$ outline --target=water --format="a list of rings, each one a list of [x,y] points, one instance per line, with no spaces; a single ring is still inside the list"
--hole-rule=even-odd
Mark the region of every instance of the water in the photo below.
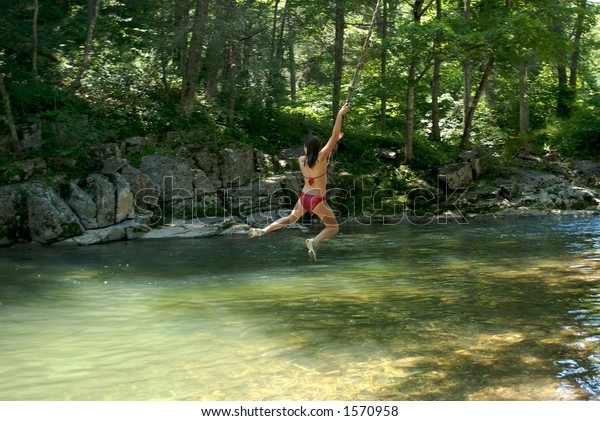
[[[600,400],[600,218],[573,219],[537,218],[449,224],[375,226],[345,225],[337,238],[320,246],[317,264],[307,262],[303,233],[292,229],[250,240],[240,236],[192,240],[142,240],[87,247],[20,245],[0,250],[0,400]]]

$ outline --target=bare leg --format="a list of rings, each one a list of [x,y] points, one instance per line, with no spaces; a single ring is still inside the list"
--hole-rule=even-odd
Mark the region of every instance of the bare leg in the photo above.
[[[279,230],[291,224],[296,222],[306,211],[302,206],[299,201],[298,201],[290,214],[275,221],[263,229],[264,233],[269,233],[273,231]]]
[[[329,206],[325,200],[317,205],[313,211],[321,220],[324,223],[325,227],[314,239],[315,246],[316,245],[336,235],[339,231],[339,226],[336,218],[332,210]]]

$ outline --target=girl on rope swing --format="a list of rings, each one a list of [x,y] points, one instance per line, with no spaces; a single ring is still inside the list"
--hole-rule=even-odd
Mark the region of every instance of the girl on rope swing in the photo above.
[[[344,116],[350,109],[347,101],[337,114],[330,138],[322,149],[319,139],[313,135],[309,135],[304,143],[304,154],[297,159],[305,182],[299,198],[290,214],[275,221],[263,229],[251,228],[248,234],[250,238],[263,235],[267,233],[281,229],[295,222],[308,211],[317,215],[326,226],[316,237],[307,239],[306,244],[308,251],[309,260],[316,261],[316,248],[318,244],[336,235],[339,231],[339,226],[336,218],[325,197],[327,182],[327,173],[329,158],[334,150],[337,143],[344,135],[341,129]]]

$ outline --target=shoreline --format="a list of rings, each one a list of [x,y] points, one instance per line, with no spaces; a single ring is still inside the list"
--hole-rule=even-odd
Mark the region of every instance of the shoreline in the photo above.
[[[245,236],[253,225],[243,222],[240,218],[224,217],[217,222],[210,223],[206,220],[197,222],[180,220],[157,228],[151,229],[133,238],[116,238],[113,232],[116,226],[95,230],[91,230],[80,236],[64,240],[50,245],[90,246],[122,241],[145,241],[187,239],[203,239],[226,236]],[[441,225],[456,224],[467,225],[472,221],[506,220],[544,218],[568,219],[591,218],[600,217],[600,209],[592,210],[555,210],[517,209],[509,209],[498,212],[476,215],[460,215],[447,212],[440,215],[426,217],[378,215],[372,215],[357,217],[351,217],[339,222],[342,230],[345,224],[352,226],[359,225],[365,226],[372,225],[391,225],[409,224],[419,226],[434,224]],[[290,225],[284,230],[296,230],[306,232],[313,226],[318,227],[323,225],[319,222],[303,222]]]

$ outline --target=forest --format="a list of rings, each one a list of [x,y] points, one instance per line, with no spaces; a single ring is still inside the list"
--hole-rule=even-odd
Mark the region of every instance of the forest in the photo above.
[[[506,159],[521,154],[557,153],[569,158],[600,156],[600,28],[597,23],[600,2],[587,0],[89,0],[1,0],[0,28],[0,182],[10,180],[12,162],[33,157],[48,158],[51,172],[74,161],[82,174],[98,165],[88,153],[91,147],[136,136],[153,136],[157,141],[151,149],[171,150],[187,142],[243,142],[270,154],[299,143],[310,131],[327,136],[334,115],[352,90],[351,111],[345,119],[346,136],[340,146],[348,171],[371,171],[378,147],[396,149],[404,166],[424,170],[452,159],[461,151],[476,147],[490,148]],[[357,75],[355,86],[348,86]]]

